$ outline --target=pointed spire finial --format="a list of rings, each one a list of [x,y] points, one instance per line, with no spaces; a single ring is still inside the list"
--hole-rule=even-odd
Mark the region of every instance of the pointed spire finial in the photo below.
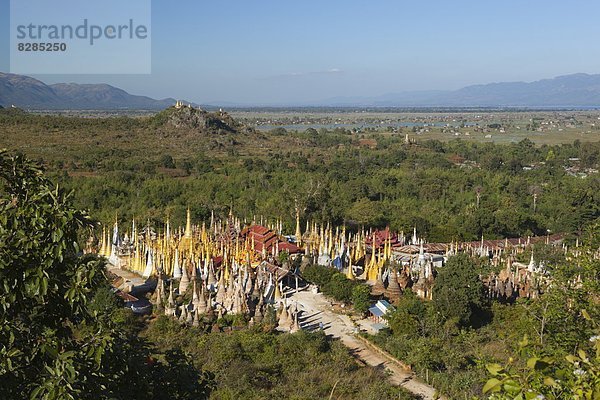
[[[186,223],[185,238],[191,238],[192,236],[191,217],[190,209],[188,206],[187,210]]]

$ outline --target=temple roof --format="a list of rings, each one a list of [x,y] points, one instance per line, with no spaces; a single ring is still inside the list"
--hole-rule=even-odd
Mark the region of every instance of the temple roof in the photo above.
[[[366,235],[365,241],[368,246],[372,246],[374,236],[375,240],[375,248],[383,248],[386,242],[389,241],[392,246],[400,244],[398,234],[394,232],[390,231],[389,227],[384,230],[377,230],[370,234]]]
[[[298,253],[302,251],[298,246],[281,238],[272,230],[263,226],[254,224],[244,228],[239,235],[245,239],[247,238],[254,246],[255,251],[260,252],[264,251],[267,252],[271,252],[276,245],[278,251],[286,251],[291,254]]]

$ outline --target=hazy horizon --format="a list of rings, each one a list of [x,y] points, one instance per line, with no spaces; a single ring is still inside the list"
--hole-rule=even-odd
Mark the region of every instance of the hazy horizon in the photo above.
[[[309,1],[291,4],[272,1],[252,2],[202,3],[183,0],[176,3],[152,1],[152,75],[32,75],[45,82],[108,83],[133,93],[158,98],[175,97],[199,103],[280,104],[316,103],[333,97],[378,96],[389,93],[419,90],[452,90],[474,84],[514,81],[532,81],[576,73],[600,73],[600,57],[593,52],[600,29],[594,21],[600,5],[579,1],[568,3],[534,1],[524,4],[514,1],[491,4],[471,1],[445,2],[428,1],[423,4],[398,4],[389,0],[368,5],[357,1],[320,3]],[[9,0],[0,0],[1,53],[0,70],[9,72]]]

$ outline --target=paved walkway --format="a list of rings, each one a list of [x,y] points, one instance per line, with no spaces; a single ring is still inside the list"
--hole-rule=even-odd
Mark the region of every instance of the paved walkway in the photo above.
[[[309,291],[302,291],[298,293],[292,293],[288,298],[288,304],[293,306],[296,302],[303,313],[301,325],[303,329],[317,329],[322,322],[325,333],[339,339],[350,349],[352,354],[367,364],[376,367],[383,368],[390,373],[390,382],[395,385],[399,385],[426,400],[444,399],[436,396],[436,390],[432,387],[417,379],[412,372],[402,367],[355,336],[356,326],[348,316],[335,313],[332,310],[331,303],[321,294],[316,294]]]
[[[136,286],[140,286],[144,284],[146,280],[139,275],[127,270],[118,268],[109,263],[108,262],[106,267],[108,271],[123,278],[124,279],[123,288],[129,284]]]

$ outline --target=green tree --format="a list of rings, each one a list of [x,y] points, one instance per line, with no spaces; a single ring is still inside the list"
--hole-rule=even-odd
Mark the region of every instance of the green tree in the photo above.
[[[174,358],[164,353],[161,361],[148,363],[152,351],[145,342],[127,335],[128,331],[116,325],[119,316],[110,314],[121,307],[109,297],[104,270],[104,261],[93,255],[84,255],[79,245],[79,236],[93,226],[88,216],[71,205],[70,197],[44,177],[40,168],[22,156],[11,157],[4,151],[0,151],[0,270],[0,399],[53,399],[164,398],[203,398],[208,392],[205,377],[192,367],[189,359],[182,355]],[[164,381],[168,375],[182,377],[180,381]]]
[[[343,274],[336,271],[332,276],[330,281],[323,287],[323,292],[328,295],[341,302],[350,303],[352,300],[353,291],[353,287],[357,284],[355,281],[350,280]]]
[[[361,225],[374,226],[381,226],[385,225],[385,220],[381,208],[381,203],[376,201],[372,201],[367,198],[362,198],[354,203],[348,211],[348,217]]]
[[[82,256],[78,241],[78,233],[81,228],[92,227],[88,217],[70,206],[69,197],[44,178],[40,169],[22,156],[9,157],[4,150],[0,155],[0,175],[3,185],[3,196],[0,202],[0,307],[0,371],[4,398],[17,398],[21,396],[56,398],[72,398],[78,390],[74,388],[79,371],[76,364],[92,365],[101,358],[108,338],[101,332],[86,343],[78,343],[73,337],[73,326],[87,317],[86,303],[89,296],[102,279],[103,262],[92,256]]]
[[[439,268],[433,289],[433,305],[435,310],[444,320],[455,319],[463,326],[467,326],[472,324],[475,316],[484,304],[484,290],[483,285],[479,277],[479,269],[477,265],[469,255],[462,253],[451,257],[443,268]]]
[[[494,363],[485,365],[491,377],[483,387],[483,393],[489,396],[491,400],[536,399],[559,400],[559,399],[594,400],[600,398],[600,335],[595,335],[590,340],[593,345],[589,352],[580,348],[576,355],[570,354],[562,358],[545,355],[534,355],[535,351],[526,337],[519,343],[520,357],[527,360],[523,364],[512,358],[504,365]],[[583,310],[584,317],[590,321],[594,320]]]
[[[355,286],[352,290],[352,303],[355,310],[363,314],[366,313],[370,305],[370,290],[368,286],[361,284]]]
[[[396,306],[396,309],[392,312],[385,316],[394,334],[401,335],[405,335],[415,337],[419,336],[423,334],[427,311],[426,305],[416,295],[412,290],[409,290],[404,292]]]

